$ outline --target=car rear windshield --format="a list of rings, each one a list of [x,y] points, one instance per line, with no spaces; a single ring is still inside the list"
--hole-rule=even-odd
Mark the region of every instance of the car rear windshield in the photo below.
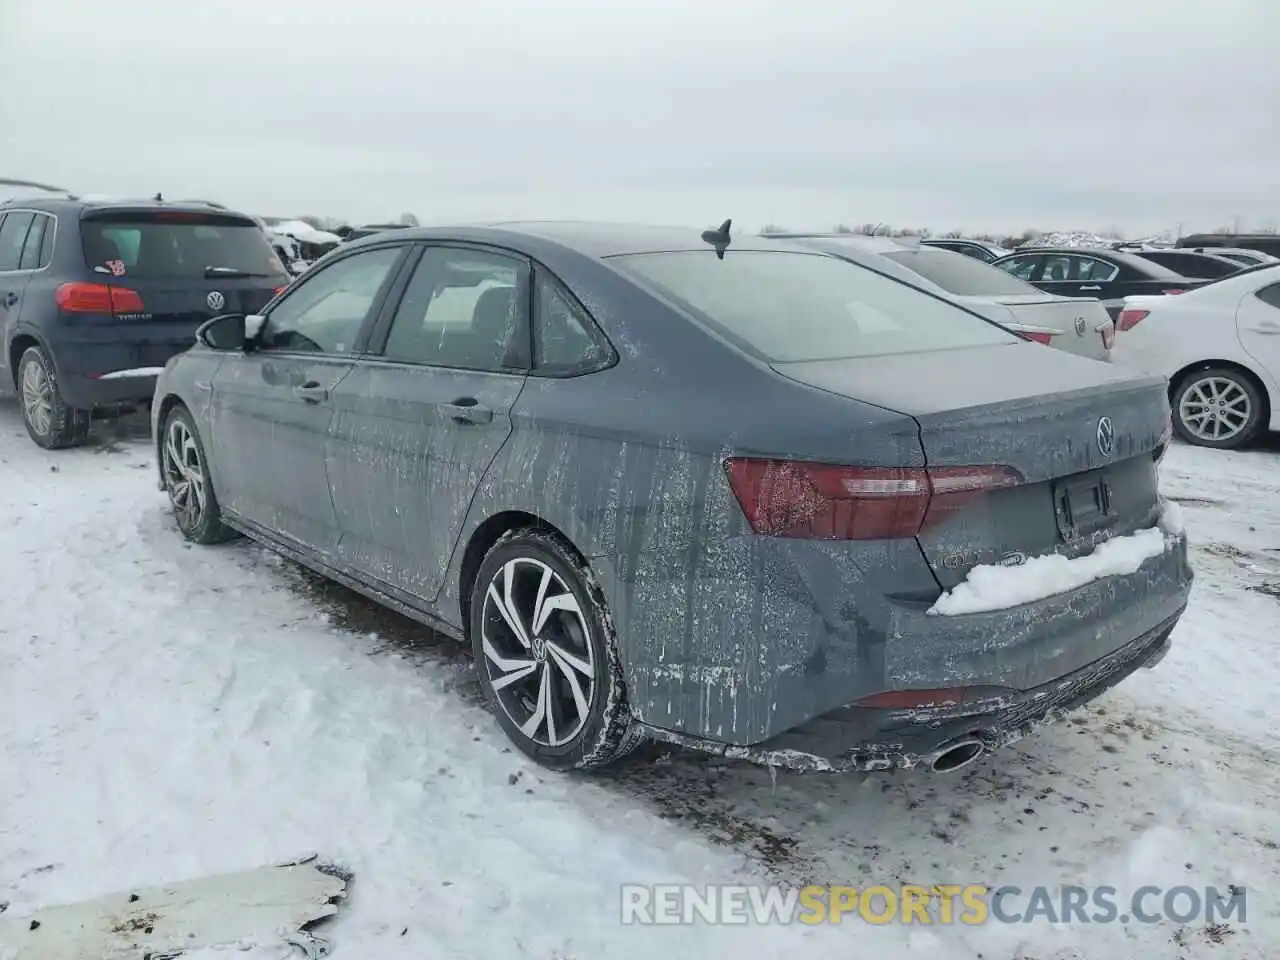
[[[1038,293],[1037,289],[1002,270],[965,255],[945,250],[920,249],[889,252],[885,256],[925,277],[948,292],[960,296],[1000,296]]]
[[[258,224],[241,217],[203,213],[114,211],[92,213],[80,221],[85,262],[98,273],[147,279],[186,279],[246,276],[277,277],[285,271]]]
[[[745,351],[771,362],[835,359],[963,348],[1019,342],[1010,333],[938,298],[854,264],[831,256],[781,251],[729,251],[722,260],[709,250],[621,255],[609,259]]]

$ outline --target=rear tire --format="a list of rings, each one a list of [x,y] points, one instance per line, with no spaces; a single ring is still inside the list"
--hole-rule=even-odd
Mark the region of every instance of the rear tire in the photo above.
[[[1175,431],[1180,438],[1193,445],[1222,449],[1236,449],[1252,443],[1265,428],[1267,403],[1264,393],[1250,375],[1229,367],[1209,367],[1191,372],[1181,378],[1171,392],[1172,419]]]
[[[602,768],[623,758],[645,739],[628,702],[615,631],[600,589],[587,566],[558,535],[533,528],[508,531],[484,558],[472,587],[468,627],[482,686],[506,734],[521,751],[543,766],[558,770]]]
[[[186,407],[179,404],[171,409],[164,420],[160,446],[161,470],[177,524],[184,537],[195,543],[206,545],[227,541],[237,536],[236,532],[222,523],[220,508],[211,482],[205,452],[191,416]]]
[[[59,449],[82,445],[88,438],[91,416],[90,411],[71,407],[62,399],[54,366],[43,347],[37,345],[28,348],[21,356],[18,369],[18,393],[25,427],[32,441],[44,449]]]

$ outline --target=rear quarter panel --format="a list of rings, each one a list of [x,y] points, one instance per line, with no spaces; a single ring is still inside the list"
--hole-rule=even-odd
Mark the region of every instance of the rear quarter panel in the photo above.
[[[888,619],[884,591],[936,592],[937,586],[914,541],[849,546],[760,538],[750,532],[721,465],[731,453],[875,464],[922,464],[915,423],[910,418],[792,383],[722,344],[608,268],[589,269],[540,257],[581,298],[620,353],[616,367],[566,381],[530,377],[513,411],[514,431],[480,486],[453,558],[452,574],[438,604],[441,615],[461,625],[461,565],[465,546],[484,520],[509,509],[527,512],[557,527],[586,558],[606,595],[634,708],[640,719],[655,726],[740,743],[757,742],[814,714],[844,703],[860,659],[858,643],[875,643],[876,631],[850,629],[850,618]]]

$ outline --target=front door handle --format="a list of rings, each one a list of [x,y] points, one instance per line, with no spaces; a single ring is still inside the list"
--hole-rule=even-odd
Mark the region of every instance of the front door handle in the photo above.
[[[452,403],[443,404],[443,409],[450,418],[456,422],[470,424],[487,424],[493,421],[493,411],[489,408],[481,405],[473,398],[460,398]]]
[[[1088,285],[1086,286],[1081,286],[1079,289],[1082,291],[1100,291],[1101,287],[1097,285]]]
[[[293,391],[294,395],[309,403],[319,403],[328,399],[329,395],[329,390],[317,382],[313,381],[309,381],[299,386],[295,387]]]

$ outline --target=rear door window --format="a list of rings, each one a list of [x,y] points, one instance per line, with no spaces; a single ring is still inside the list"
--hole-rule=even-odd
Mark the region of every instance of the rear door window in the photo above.
[[[25,212],[10,212],[4,218],[3,223],[0,223],[0,271],[15,271],[20,269],[21,260],[27,234],[33,219],[33,214]]]
[[[1276,283],[1257,291],[1256,296],[1264,302],[1276,308],[1280,308],[1280,283]]]
[[[536,374],[547,376],[567,376],[599,369],[613,361],[613,352],[586,312],[572,295],[542,269],[537,271],[533,336],[533,367]]]
[[[209,279],[244,277],[280,277],[285,269],[271,248],[261,228],[253,221],[232,215],[181,212],[113,211],[92,213],[80,222],[86,264],[97,273],[146,279]]]
[[[609,261],[747,353],[775,362],[836,359],[1019,343],[1018,339],[1003,329],[941,299],[867,269],[832,256],[779,251],[729,251],[722,260],[709,250],[620,255]]]
[[[527,344],[527,263],[503,254],[472,249],[433,246],[425,250],[396,310],[382,355],[392,361],[502,373],[517,366],[517,335]],[[529,349],[524,347],[518,365],[522,366]]]

